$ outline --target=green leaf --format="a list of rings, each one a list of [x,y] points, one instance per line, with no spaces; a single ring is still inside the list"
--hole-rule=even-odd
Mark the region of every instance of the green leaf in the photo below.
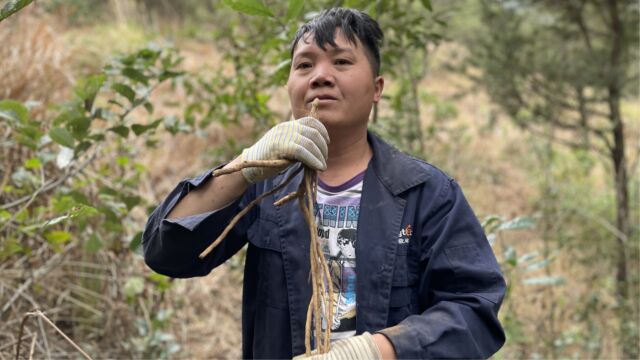
[[[66,231],[50,231],[45,234],[45,237],[50,244],[55,245],[59,245],[63,244],[67,242],[71,239],[71,233],[70,233]]]
[[[30,225],[24,228],[23,229],[23,230],[28,231],[44,228],[51,226],[71,218],[71,216],[69,215],[63,215],[65,216],[61,216],[39,223]]]
[[[9,211],[5,210],[0,210],[0,221],[3,221],[8,219],[11,218],[11,213]]]
[[[86,218],[94,216],[99,214],[99,211],[95,208],[91,206],[83,205],[81,205],[74,208],[71,213],[71,217],[74,218]]]
[[[168,290],[171,286],[171,278],[164,275],[163,275],[153,272],[147,277],[156,287],[160,292]]]
[[[132,298],[140,294],[144,291],[144,278],[135,276],[128,278],[123,288],[123,292],[128,298]]]
[[[122,75],[136,82],[143,83],[141,84],[148,85],[148,77],[146,76],[141,72],[131,67],[127,67],[122,70]]]
[[[28,109],[21,102],[13,100],[0,100],[0,118],[4,118],[11,121],[22,123],[26,123],[28,120]]]
[[[141,197],[134,195],[130,196],[122,196],[121,199],[125,204],[127,208],[129,211],[134,207],[141,203],[142,199]]]
[[[121,166],[125,166],[130,163],[130,158],[127,156],[118,156],[116,159],[116,163]]]
[[[75,88],[75,92],[78,97],[83,100],[84,104],[85,110],[90,111],[93,105],[93,103],[98,92],[106,80],[106,76],[103,74],[99,74],[88,77],[79,81]]]
[[[91,142],[87,141],[83,141],[76,146],[75,151],[76,154],[80,154],[82,153],[89,148],[92,144]]]
[[[75,190],[71,191],[69,194],[75,202],[79,203],[80,204],[90,206],[90,202],[87,196],[83,193],[79,191]]]
[[[119,126],[113,127],[108,129],[108,130],[116,133],[122,137],[126,139],[128,137],[129,133],[129,128],[123,125],[121,125]]]
[[[248,15],[253,15],[265,17],[274,17],[273,13],[263,4],[258,0],[223,0],[223,3],[228,6],[237,11],[244,13]]]
[[[304,0],[289,0],[287,11],[285,16],[287,21],[295,18],[299,17],[302,11],[304,4]]]
[[[503,222],[498,228],[500,230],[518,230],[531,229],[535,228],[536,224],[534,219],[529,217],[517,217],[511,220]]]
[[[4,5],[0,11],[0,22],[17,12],[28,5],[34,1],[32,0],[11,0]]]
[[[73,118],[68,122],[68,126],[71,131],[72,135],[75,139],[80,141],[84,139],[88,134],[89,128],[91,124],[91,119],[84,116],[78,116]]]
[[[421,0],[422,5],[429,11],[432,12],[433,10],[432,5],[430,0]]]
[[[138,124],[133,124],[131,127],[132,131],[136,134],[134,135],[139,135],[147,131],[147,126]]]
[[[4,242],[0,244],[0,261],[5,259],[12,255],[22,252],[25,250],[15,238],[4,239]]]
[[[69,148],[74,148],[74,143],[75,141],[70,132],[63,128],[54,128],[49,131],[49,135],[53,141],[59,144]]]
[[[52,199],[52,203],[53,209],[56,213],[65,213],[71,210],[77,205],[72,196],[60,193]]]
[[[16,215],[15,220],[19,222],[23,222],[26,221],[30,214],[29,213],[29,209],[27,208],[25,208],[22,210]]]
[[[103,244],[96,234],[92,234],[86,242],[85,241],[84,248],[85,250],[91,253],[95,253],[99,251],[103,246]]]
[[[163,71],[161,75],[159,76],[158,81],[162,82],[168,79],[173,78],[180,76],[184,74],[184,72],[167,71]]]
[[[485,232],[485,233],[490,234],[488,233],[493,233],[503,220],[502,218],[496,215],[490,215],[482,221],[481,225]]]
[[[565,281],[563,277],[557,276],[543,276],[539,277],[535,277],[526,279],[521,282],[525,285],[541,285],[550,286],[561,285],[565,283]]]
[[[148,48],[144,48],[144,49],[139,50],[137,54],[135,54],[136,57],[149,61],[154,61],[160,56],[161,52],[160,50],[156,50]]]
[[[135,234],[131,241],[129,245],[129,248],[130,250],[135,252],[136,251],[140,248],[142,240],[142,232],[139,232]]]
[[[147,111],[150,114],[152,114],[154,109],[153,104],[149,102],[145,102],[143,106]]]
[[[119,107],[124,109],[125,108],[123,104],[118,101],[113,99],[110,99],[106,101],[110,104],[113,104]]]
[[[514,267],[517,265],[518,261],[517,254],[515,250],[512,246],[508,246],[505,250],[503,254],[504,258],[507,263],[508,264]]]
[[[541,269],[546,267],[551,263],[551,259],[543,259],[545,260],[538,261],[531,264],[527,266],[523,272],[529,272]]]
[[[521,263],[525,263],[530,261],[538,257],[539,253],[538,251],[534,251],[527,253],[518,258],[518,262]]]
[[[132,104],[134,102],[135,98],[135,91],[129,86],[125,84],[121,83],[116,83],[112,85],[112,89],[129,100]]]
[[[24,162],[24,167],[28,169],[39,169],[42,165],[39,159],[37,158],[32,158]]]
[[[157,119],[159,120],[156,120],[150,124],[145,125],[141,124],[132,124],[131,129],[136,135],[140,135],[148,130],[156,128],[162,121],[162,119]]]

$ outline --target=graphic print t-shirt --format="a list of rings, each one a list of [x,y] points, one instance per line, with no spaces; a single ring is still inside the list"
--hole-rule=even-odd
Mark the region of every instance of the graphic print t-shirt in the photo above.
[[[327,185],[320,180],[318,184],[317,203],[315,207],[316,221],[318,228],[318,237],[321,243],[325,258],[329,267],[334,296],[333,301],[333,308],[334,318],[331,327],[331,341],[341,339],[355,335],[356,329],[356,258],[355,247],[358,219],[364,172],[363,172],[343,184],[335,187]],[[326,329],[326,321],[322,320],[322,327]]]

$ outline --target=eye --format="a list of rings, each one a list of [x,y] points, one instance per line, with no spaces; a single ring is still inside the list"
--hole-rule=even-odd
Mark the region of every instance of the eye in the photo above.
[[[336,65],[346,65],[351,64],[353,63],[349,60],[345,59],[336,59],[335,62]]]
[[[311,67],[311,63],[309,62],[299,62],[295,67],[295,69],[306,69]]]

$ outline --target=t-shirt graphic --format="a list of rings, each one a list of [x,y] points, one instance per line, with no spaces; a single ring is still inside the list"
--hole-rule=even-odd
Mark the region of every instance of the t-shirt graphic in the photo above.
[[[356,256],[355,249],[358,219],[364,172],[362,172],[352,179],[341,185],[333,187],[325,184],[319,180],[317,198],[315,209],[316,222],[318,227],[318,237],[320,241],[329,267],[334,296],[333,301],[333,307],[334,317],[331,326],[331,341],[355,335],[356,329]],[[322,329],[326,328],[326,322],[323,318]]]

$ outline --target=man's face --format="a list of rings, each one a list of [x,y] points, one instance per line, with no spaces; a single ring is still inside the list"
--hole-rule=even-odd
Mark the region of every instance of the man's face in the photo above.
[[[335,40],[337,47],[333,47],[329,44],[325,45],[326,51],[317,46],[313,38],[313,34],[308,34],[299,41],[294,50],[291,68],[288,83],[288,91],[293,114],[296,119],[308,115],[311,108],[311,103],[316,97],[320,99],[318,110],[318,117],[330,132],[334,130],[345,130],[361,128],[366,126],[373,103],[377,103],[380,99],[384,83],[382,76],[374,77],[372,67],[365,53],[365,49],[361,42],[357,39],[357,46],[348,41],[338,28]]]

